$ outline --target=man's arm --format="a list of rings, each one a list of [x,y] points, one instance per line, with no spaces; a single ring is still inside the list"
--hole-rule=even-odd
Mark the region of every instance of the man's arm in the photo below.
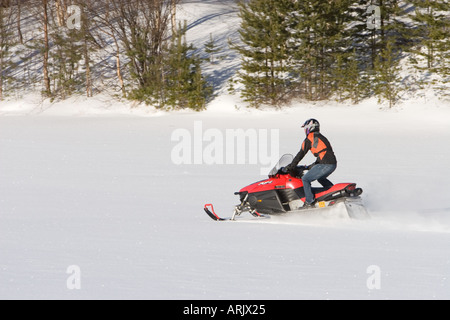
[[[298,164],[304,157],[311,147],[311,142],[307,139],[305,139],[302,145],[302,147],[301,149],[295,157],[290,165],[288,165],[288,169],[295,169]]]

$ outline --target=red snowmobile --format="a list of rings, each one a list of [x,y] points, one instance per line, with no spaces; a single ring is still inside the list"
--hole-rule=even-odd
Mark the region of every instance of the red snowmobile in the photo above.
[[[316,200],[314,208],[302,209],[305,199],[303,187],[302,177],[306,167],[297,167],[297,172],[293,175],[285,172],[284,167],[291,163],[293,159],[292,155],[288,154],[283,156],[269,174],[269,179],[263,180],[250,185],[235,193],[240,197],[240,204],[236,206],[232,217],[228,218],[221,218],[215,212],[212,204],[205,204],[204,211],[215,221],[234,220],[244,212],[248,212],[255,217],[260,218],[267,218],[274,215],[317,213],[331,209],[335,215],[337,214],[342,217],[352,218],[356,219],[367,218],[368,214],[363,204],[360,196],[364,190],[356,187],[356,183],[339,183],[328,189],[322,188],[312,188]]]

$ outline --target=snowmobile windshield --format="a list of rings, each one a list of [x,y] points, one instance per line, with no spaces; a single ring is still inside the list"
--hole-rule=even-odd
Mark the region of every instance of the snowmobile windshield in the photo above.
[[[286,167],[288,165],[293,162],[294,156],[291,154],[286,154],[282,156],[274,168],[270,171],[269,176],[270,177],[275,176],[282,167]]]

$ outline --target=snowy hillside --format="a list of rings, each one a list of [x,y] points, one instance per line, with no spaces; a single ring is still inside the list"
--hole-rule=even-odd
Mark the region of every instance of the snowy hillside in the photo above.
[[[42,82],[34,79],[41,79],[42,67],[38,56],[39,52],[34,48],[33,40],[43,36],[39,33],[41,28],[40,24],[33,15],[33,11],[23,12],[22,31],[29,39],[22,45],[18,44],[12,48],[12,61],[19,65],[11,76],[15,78],[16,82],[5,81],[5,86],[15,85],[14,90],[5,92],[4,101],[0,101],[0,115],[30,114],[53,115],[119,114],[150,115],[163,113],[156,108],[121,98],[116,75],[116,62],[114,44],[109,42],[102,48],[94,52],[92,57],[94,74],[94,98],[87,98],[80,92],[64,99],[49,99],[42,96]],[[214,90],[214,95],[207,105],[207,111],[217,111],[226,110],[232,112],[237,108],[248,108],[248,103],[243,102],[240,96],[242,84],[234,83],[235,92],[230,92],[230,80],[236,80],[236,73],[241,67],[241,58],[237,52],[230,48],[229,42],[240,43],[238,31],[241,21],[238,15],[239,10],[234,0],[183,0],[177,10],[177,21],[187,23],[187,41],[196,48],[195,53],[206,60],[202,65],[203,73]],[[442,80],[436,75],[431,74],[425,70],[420,72],[413,67],[407,53],[402,58],[400,75],[401,87],[406,87],[409,91],[403,91],[398,105],[407,108],[411,103],[444,106],[450,106],[450,101],[447,95],[441,93],[448,91],[448,83],[432,84],[433,81]],[[204,47],[212,38],[220,52],[214,55],[214,64],[207,61],[209,57]],[[129,61],[122,51],[122,63],[126,65]],[[363,105],[371,102],[366,100],[361,101]],[[302,104],[302,101],[295,101],[295,105]],[[428,85],[421,83],[428,80]],[[387,107],[385,102],[381,107]],[[308,101],[303,105],[309,105]]]
[[[34,93],[0,103],[0,299],[383,299],[450,299],[450,172],[450,107],[430,92],[424,97],[406,101],[394,109],[381,108],[373,99],[356,106],[334,103],[301,103],[279,110],[249,110],[237,96],[227,94],[226,83],[240,66],[232,51],[207,73],[214,78],[218,95],[205,112],[161,112],[148,107],[132,108],[132,103],[114,100],[105,93],[90,99],[75,97],[63,102],[43,101]],[[300,125],[310,117],[318,118],[338,157],[338,170],[329,178],[334,182],[356,182],[364,191],[362,197],[372,219],[363,221],[315,218],[272,219],[246,223],[214,222],[202,211],[205,203],[214,203],[217,213],[228,216],[238,201],[234,191],[264,178],[259,170],[286,153],[297,153],[304,136]],[[199,48],[212,32],[224,46],[229,37],[236,37],[237,17],[228,1],[187,1],[179,15],[188,20],[189,37]],[[258,156],[255,164],[247,152],[242,165],[234,158],[227,164],[226,157],[207,148],[215,143],[225,149],[227,130],[249,130],[257,136]],[[180,143],[175,133],[186,133],[191,143],[184,163],[179,164],[174,151]],[[308,165],[314,160],[310,154],[303,162]]]

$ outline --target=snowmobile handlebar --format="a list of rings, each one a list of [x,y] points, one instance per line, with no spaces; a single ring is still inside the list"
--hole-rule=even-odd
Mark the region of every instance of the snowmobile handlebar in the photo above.
[[[289,174],[295,177],[296,176],[301,176],[303,175],[303,171],[307,170],[310,168],[307,166],[297,166],[294,170],[290,170],[286,167],[281,167],[277,172],[275,175],[285,175]]]

